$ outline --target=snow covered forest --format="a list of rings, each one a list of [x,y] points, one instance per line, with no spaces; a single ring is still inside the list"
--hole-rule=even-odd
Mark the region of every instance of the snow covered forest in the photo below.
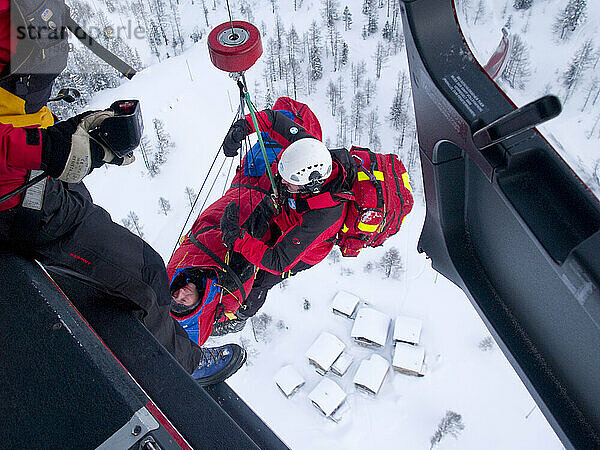
[[[563,111],[558,118],[540,127],[541,131],[559,153],[600,199],[600,155],[598,151],[600,140],[600,42],[597,37],[600,26],[600,3],[588,0],[542,1],[538,0],[508,0],[496,1],[474,0],[456,0],[457,11],[471,49],[481,64],[486,62],[500,38],[500,30],[503,26],[510,32],[512,48],[509,59],[498,82],[512,100],[520,106],[547,94],[558,95],[563,105]],[[490,32],[497,32],[497,42],[490,38]]]
[[[228,382],[292,448],[362,448],[375,445],[385,448],[563,448],[555,435],[462,292],[430,268],[430,262],[415,249],[425,214],[409,74],[399,11],[401,0],[231,0],[232,19],[253,22],[261,31],[264,54],[246,74],[250,93],[257,108],[270,107],[278,96],[290,96],[308,104],[320,119],[327,146],[365,145],[377,151],[398,153],[410,173],[416,204],[399,234],[378,249],[370,249],[354,259],[342,258],[336,250],[317,267],[292,278],[270,293],[263,312],[234,339],[249,350],[248,364]],[[88,108],[102,109],[118,98],[140,98],[146,132],[134,165],[99,169],[86,179],[95,200],[132,231],[145,238],[167,261],[214,156],[236,112],[239,92],[227,74],[212,67],[206,49],[209,30],[228,19],[225,0],[69,0],[74,18],[97,39],[141,72],[128,82],[74,41],[68,67],[54,88],[75,87],[83,94],[77,103],[52,105],[61,118]],[[472,50],[482,65],[497,47],[503,25],[511,31],[513,54],[498,82],[519,106],[549,92],[558,95],[565,106],[562,115],[540,129],[598,197],[600,193],[600,78],[599,74],[600,42],[595,41],[600,23],[600,4],[584,0],[456,0],[459,17]],[[330,331],[347,344],[357,362],[371,353],[352,344],[347,320],[331,314],[331,300],[341,288],[356,294],[363,302],[393,317],[404,313],[424,320],[425,377],[419,378],[390,373],[377,398],[355,391],[350,378],[336,379],[349,395],[340,421],[336,424],[320,416],[306,397],[321,377],[307,366],[304,353],[322,330]],[[272,377],[285,364],[293,364],[307,380],[305,388],[287,400],[276,387]],[[207,181],[216,187],[208,198],[204,192],[192,215],[221,194],[230,177],[226,170]],[[389,346],[377,353],[390,360]],[[231,341],[229,336],[214,343]]]

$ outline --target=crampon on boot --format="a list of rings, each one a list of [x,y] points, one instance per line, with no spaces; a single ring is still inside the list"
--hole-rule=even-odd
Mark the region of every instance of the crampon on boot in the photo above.
[[[246,359],[246,351],[237,344],[229,344],[218,347],[206,348],[201,348],[202,354],[199,364],[190,376],[199,384],[203,386],[215,384],[223,381],[235,373],[244,363]]]
[[[222,336],[231,333],[236,333],[242,331],[246,323],[247,319],[243,318],[235,318],[237,319],[227,320],[228,321],[214,323],[212,333],[211,331],[211,336]]]

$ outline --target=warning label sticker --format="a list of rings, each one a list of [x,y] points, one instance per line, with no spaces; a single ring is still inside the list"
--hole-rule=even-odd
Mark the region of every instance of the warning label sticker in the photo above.
[[[458,101],[463,104],[471,116],[474,118],[478,117],[481,113],[487,110],[487,108],[484,103],[459,75],[455,74],[443,76],[442,81],[450,90],[455,96]]]

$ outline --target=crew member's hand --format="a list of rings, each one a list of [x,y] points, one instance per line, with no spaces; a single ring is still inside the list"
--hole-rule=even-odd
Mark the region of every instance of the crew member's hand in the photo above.
[[[238,153],[238,151],[241,147],[243,140],[247,137],[250,132],[248,125],[245,119],[240,119],[233,123],[228,132],[224,140],[222,145],[225,156],[230,157],[236,156]]]
[[[230,202],[226,207],[220,222],[220,227],[222,234],[222,239],[225,245],[230,249],[232,249],[235,242],[240,236],[241,232],[239,221],[239,205],[234,202]]]
[[[89,136],[89,131],[99,126],[105,119],[114,115],[112,109],[102,111],[88,111],[64,121],[60,122],[42,131],[42,162],[50,176],[69,183],[78,183],[95,168],[101,167],[105,163],[120,165],[128,165],[136,159],[133,155],[122,158],[118,157],[109,149]]]

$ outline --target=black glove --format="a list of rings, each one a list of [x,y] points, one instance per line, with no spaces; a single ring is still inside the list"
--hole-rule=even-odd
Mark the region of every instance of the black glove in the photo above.
[[[220,227],[222,234],[222,239],[225,245],[230,249],[232,249],[235,242],[240,236],[241,232],[239,221],[239,205],[231,201],[226,207],[220,222]]]
[[[241,147],[242,141],[247,137],[251,130],[249,128],[247,123],[245,119],[240,119],[233,123],[228,132],[224,140],[222,145],[225,156],[230,157],[236,156],[238,153],[238,151]]]
[[[107,118],[115,115],[111,109],[102,111],[89,111],[73,117],[42,130],[42,162],[49,175],[62,181],[73,183],[78,183],[95,168],[99,167],[106,163],[121,165],[131,164],[136,159],[133,155],[123,158],[117,157],[110,150],[91,138],[88,132],[97,127]]]

